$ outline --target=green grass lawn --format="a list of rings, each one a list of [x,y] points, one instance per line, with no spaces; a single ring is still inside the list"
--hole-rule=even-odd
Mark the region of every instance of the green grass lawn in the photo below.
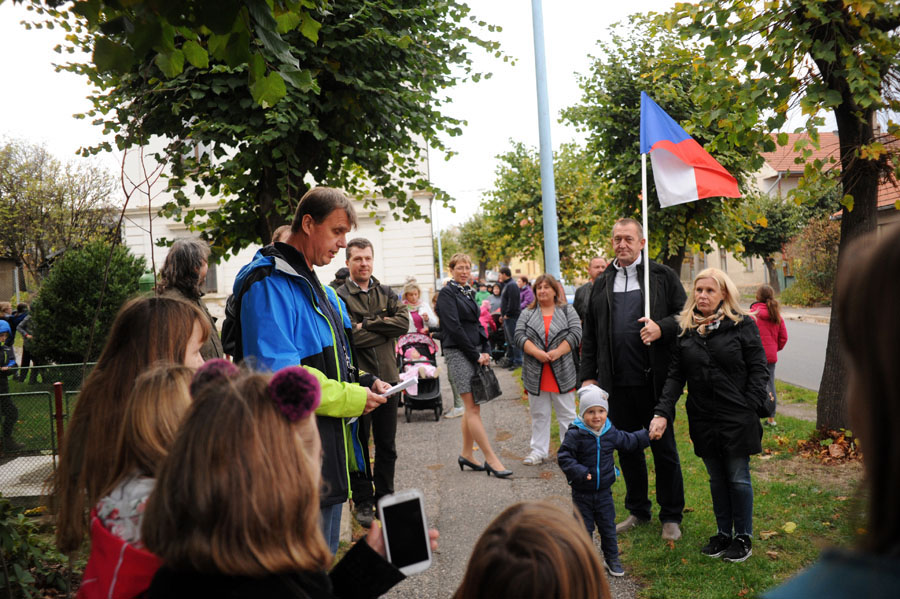
[[[776,391],[779,402],[790,403],[800,403],[812,405],[816,405],[818,395],[816,391],[811,390],[789,384],[776,379]]]

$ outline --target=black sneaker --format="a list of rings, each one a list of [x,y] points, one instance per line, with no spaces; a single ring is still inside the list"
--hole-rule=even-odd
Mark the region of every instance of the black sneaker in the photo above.
[[[363,503],[355,507],[354,516],[358,523],[364,528],[369,529],[372,525],[375,518],[375,512],[374,505],[370,503]]]
[[[738,535],[733,540],[731,544],[724,553],[723,558],[725,561],[734,562],[742,562],[752,555],[751,545],[752,547],[751,537],[747,535]]]
[[[731,545],[732,543],[732,538],[724,533],[718,533],[718,534],[710,538],[708,543],[701,549],[701,553],[704,555],[715,558],[722,556]]]

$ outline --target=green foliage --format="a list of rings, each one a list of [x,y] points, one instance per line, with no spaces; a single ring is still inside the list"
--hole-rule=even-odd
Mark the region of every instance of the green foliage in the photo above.
[[[497,169],[494,187],[483,204],[486,227],[480,235],[491,242],[494,256],[507,258],[516,256],[528,259],[540,259],[543,255],[543,212],[539,153],[519,143],[514,143],[511,150],[499,156],[501,162]],[[563,276],[571,280],[584,269],[585,262],[598,251],[597,239],[606,241],[615,219],[615,212],[608,201],[607,188],[599,175],[595,173],[592,159],[580,148],[572,144],[564,144],[554,156],[560,265]]]
[[[468,254],[478,268],[480,278],[485,278],[487,269],[489,265],[498,261],[502,254],[497,244],[495,233],[492,229],[492,224],[483,212],[478,212],[462,225],[459,232],[459,243],[462,251]]]
[[[447,90],[462,81],[486,76],[473,70],[472,51],[480,49],[501,57],[497,43],[480,39],[472,29],[496,30],[471,16],[466,4],[452,0],[421,3],[376,3],[359,0],[337,0],[315,14],[315,19],[282,18],[278,41],[256,28],[261,43],[298,63],[296,70],[279,72],[290,84],[281,83],[265,53],[255,53],[233,59],[227,53],[244,47],[244,36],[224,41],[221,34],[193,36],[192,31],[178,32],[208,51],[209,68],[198,68],[188,60],[179,74],[169,77],[155,61],[146,58],[123,73],[100,72],[94,64],[69,64],[66,69],[87,75],[99,90],[92,99],[94,107],[87,115],[114,135],[119,150],[145,144],[154,134],[166,139],[166,146],[155,158],[170,168],[169,186],[176,200],[163,207],[163,212],[201,230],[218,256],[270,238],[272,230],[294,211],[310,180],[343,189],[374,207],[373,197],[386,197],[394,217],[409,220],[423,217],[410,191],[432,189],[423,166],[427,146],[445,151],[442,135],[459,135],[463,122],[446,114]],[[208,194],[220,199],[220,209],[209,214],[189,208],[189,193],[202,197]],[[75,35],[75,46],[90,47],[93,37]],[[95,152],[112,149],[106,144],[88,151]],[[252,8],[258,1],[235,3]],[[312,14],[312,2],[300,2]],[[438,200],[447,201],[446,195],[438,192]]]
[[[18,140],[0,142],[0,251],[25,265],[31,276],[39,276],[39,266],[55,252],[64,251],[87,240],[109,238],[116,225],[110,200],[115,187],[113,177],[98,165],[84,160],[75,160],[63,165],[46,151],[45,147]]]
[[[315,44],[321,24],[317,18],[330,4],[324,0],[171,0],[119,2],[115,0],[88,0],[70,3],[47,0],[30,0],[29,8],[51,20],[46,23],[27,23],[26,28],[49,26],[57,23],[72,35],[80,37],[82,49],[91,54],[97,77],[111,79],[153,63],[167,80],[183,74],[187,64],[198,70],[210,70],[210,59],[239,69],[256,58],[262,65],[262,72],[252,73],[248,83],[253,100],[264,107],[275,103],[285,96],[285,82],[297,85],[299,73],[312,83],[312,75],[308,69],[302,69],[286,38],[293,30]]]
[[[796,280],[795,284],[784,291],[780,299],[785,303],[804,305],[813,305],[830,304],[832,292],[837,271],[838,255],[838,248],[840,241],[840,224],[825,218],[811,220],[791,245],[788,255]]]
[[[640,113],[640,92],[647,91],[658,104],[741,182],[746,182],[746,174],[757,169],[763,161],[752,148],[745,148],[739,140],[725,136],[715,119],[708,119],[691,93],[700,85],[695,66],[701,57],[696,47],[641,16],[634,16],[627,25],[613,26],[610,42],[601,42],[588,74],[579,77],[583,95],[580,103],[565,110],[562,116],[587,134],[587,153],[595,163],[599,176],[608,183],[608,199],[616,216],[641,218],[641,160],[639,152]],[[737,233],[743,220],[739,199],[709,199],[661,209],[656,201],[656,186],[648,171],[648,215],[651,255],[663,260],[672,257],[677,266],[687,246],[708,253],[714,240],[720,247],[733,250],[739,247]]]
[[[794,236],[801,226],[801,213],[799,207],[791,201],[787,201],[773,196],[754,196],[748,206],[752,220],[738,235],[743,247],[742,257],[760,256],[765,257],[782,250],[783,246]]]
[[[442,264],[445,270],[444,272],[439,272],[440,265],[438,261],[438,249],[437,238],[433,238],[433,245],[435,260],[435,271],[438,272],[438,278],[442,279],[447,276],[447,271],[450,258],[455,254],[463,251],[459,241],[459,229],[455,227],[440,231]]]
[[[94,242],[80,249],[69,250],[53,266],[30,309],[35,329],[34,340],[34,353],[41,358],[59,363],[78,363],[84,361],[96,361],[117,312],[124,302],[139,292],[138,282],[145,269],[145,260],[131,255],[126,247],[119,244],[114,246],[101,242]],[[96,323],[92,343],[89,348],[92,325],[96,314]]]
[[[45,597],[43,590],[55,589],[59,591],[66,591],[66,570],[68,562],[67,558],[56,551],[52,544],[42,539],[39,535],[38,526],[25,516],[21,508],[14,508],[8,499],[0,497],[0,567],[0,590],[4,597],[25,598]]]

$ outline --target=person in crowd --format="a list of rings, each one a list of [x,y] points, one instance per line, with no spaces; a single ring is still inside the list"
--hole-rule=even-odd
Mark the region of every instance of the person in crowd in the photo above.
[[[581,286],[576,290],[573,305],[583,324],[588,306],[592,286],[597,277],[605,271],[608,265],[608,261],[604,258],[600,256],[596,256],[590,259],[588,267],[588,273],[589,281]]]
[[[307,369],[295,366],[278,370],[274,375],[246,372],[235,375],[223,373],[192,385],[194,403],[160,471],[155,490],[146,507],[142,529],[145,546],[163,561],[146,595],[151,599],[171,599],[204,597],[255,598],[367,598],[380,596],[405,576],[386,560],[381,528],[373,525],[365,539],[357,542],[328,574],[333,558],[319,525],[322,447],[314,413],[320,404],[320,383]],[[436,547],[437,532],[431,532],[432,544]]]
[[[548,274],[542,274],[534,282],[534,292],[537,297],[519,316],[515,333],[514,342],[525,354],[522,372],[523,386],[528,394],[532,425],[530,453],[522,462],[527,465],[538,465],[549,457],[551,410],[555,408],[561,439],[575,418],[575,400],[574,391],[577,385],[577,372],[572,352],[580,346],[582,331],[580,322],[573,308],[560,300],[555,278]]]
[[[525,310],[534,300],[534,292],[527,276],[520,276],[515,280],[520,292],[520,311]]]
[[[599,532],[606,569],[611,576],[620,577],[625,574],[619,555],[615,522],[615,510],[611,488],[617,477],[613,451],[635,451],[649,446],[649,437],[646,429],[633,433],[618,430],[608,419],[608,393],[594,385],[589,385],[579,390],[579,405],[580,417],[568,428],[558,454],[559,465],[571,487],[573,502],[581,516],[589,536],[593,535],[595,524]]]
[[[157,474],[174,440],[183,418],[191,403],[190,385],[194,370],[186,366],[164,364],[152,367],[137,378],[125,406],[122,449],[116,470],[123,473],[92,509],[90,517],[91,550],[78,595],[78,599],[142,597],[160,564],[159,559],[145,548],[141,536],[141,525],[147,500],[154,487]],[[230,368],[236,370],[235,366],[223,359],[204,363],[203,369],[222,361]]]
[[[449,267],[452,278],[450,282],[439,294],[437,306],[443,332],[442,345],[448,370],[464,403],[464,412],[462,420],[462,451],[457,461],[461,470],[466,466],[477,471],[483,471],[501,478],[510,476],[512,471],[505,469],[500,459],[492,449],[481,418],[480,406],[474,403],[471,387],[471,381],[479,365],[489,366],[491,360],[487,340],[479,323],[479,310],[474,300],[474,291],[467,283],[471,267],[471,260],[467,254],[457,253],[450,258]],[[474,461],[473,442],[477,444],[484,455],[484,462],[479,464]]]
[[[491,294],[489,298],[491,314],[497,314],[499,317],[501,306],[501,302],[502,286],[498,283],[494,283],[491,287]]]
[[[16,442],[13,436],[14,429],[17,422],[19,413],[14,401],[9,394],[9,384],[8,379],[10,375],[16,376],[16,359],[13,347],[5,343],[11,335],[11,327],[7,320],[0,320],[0,413],[3,419],[2,432],[2,450],[7,453],[22,450],[26,445]]]
[[[5,301],[0,303],[0,318],[9,325],[10,329],[3,344],[9,347],[13,347],[14,340],[16,329],[16,322],[11,303]]]
[[[80,548],[88,529],[88,512],[112,486],[131,470],[120,469],[118,460],[123,451],[123,427],[127,415],[126,402],[140,373],[157,362],[177,363],[196,369],[204,362],[200,351],[210,333],[209,320],[196,304],[169,297],[139,297],[125,303],[116,316],[99,359],[83,384],[67,427],[57,469],[51,480],[50,500],[56,517],[56,538],[59,549],[65,554]]]
[[[490,312],[490,304],[488,300],[483,300],[480,305],[480,310],[479,321],[484,329],[486,336],[491,337],[489,336],[498,329]]]
[[[742,562],[752,555],[753,491],[749,468],[750,456],[761,452],[762,430],[756,410],[767,402],[765,389],[768,377],[765,354],[754,319],[740,307],[737,288],[725,272],[709,267],[697,274],[693,282],[691,294],[679,318],[680,334],[674,347],[670,370],[650,427],[650,439],[659,439],[675,417],[675,405],[688,383],[687,411],[690,436],[695,454],[703,460],[709,475],[711,496],[718,530],[700,552],[732,562]]]
[[[274,230],[272,235],[271,244],[278,242],[285,242],[289,236],[291,232],[291,224],[286,224],[278,227]]]
[[[486,282],[482,281],[478,283],[478,290],[476,293],[476,303],[480,306],[483,301],[489,299],[491,295],[491,291],[490,291]]]
[[[10,319],[11,328],[14,334],[16,333],[20,324],[29,314],[29,308],[28,304],[21,302],[16,305],[16,311],[12,315]],[[14,342],[14,335],[13,340]]]
[[[599,559],[590,538],[572,512],[550,502],[521,502],[508,507],[488,525],[474,547],[462,582],[454,595],[454,599],[610,599],[612,596]]]
[[[382,284],[373,276],[374,250],[370,241],[363,238],[349,240],[346,250],[346,263],[350,273],[346,283],[337,289],[337,294],[345,302],[352,326],[352,341],[356,350],[356,359],[361,370],[374,375],[391,385],[400,381],[395,351],[397,338],[406,333],[410,325],[409,307],[400,301],[390,288]],[[361,446],[364,467],[350,476],[355,519],[367,529],[375,518],[375,506],[380,497],[394,493],[394,474],[397,455],[395,443],[399,394],[393,394],[386,402],[351,425]],[[374,468],[370,468],[369,449],[370,430],[374,439]]]
[[[16,375],[16,380],[24,383],[30,372],[30,383],[35,383],[37,376],[37,369],[29,370],[29,366],[39,366],[33,352],[34,348],[34,339],[33,322],[31,314],[29,313],[27,304],[19,304],[24,307],[24,316],[18,324],[17,330],[22,337],[22,355],[20,367]]]
[[[349,275],[349,269],[346,267],[340,267],[336,272],[333,279],[328,285],[335,290],[344,285]]]
[[[775,385],[775,369],[777,361],[777,353],[785,347],[788,337],[785,323],[780,314],[779,302],[774,296],[774,291],[771,286],[764,284],[757,289],[755,303],[751,305],[750,312],[755,318],[766,355],[769,374],[767,389],[770,400],[771,412],[767,419],[767,425],[776,426],[775,414],[777,406],[777,397]]]
[[[445,412],[443,417],[450,419],[461,417],[464,413],[464,404],[459,392],[455,381],[451,372],[448,370],[447,375],[447,379],[450,385],[453,397],[453,408]],[[437,314],[437,304],[439,295],[443,290],[438,290],[432,297],[432,309],[438,319],[438,324],[437,328],[432,327],[431,332],[432,337],[440,342],[443,356],[443,346],[444,332],[440,325],[439,318]]]
[[[418,284],[414,281],[409,281],[403,288],[401,294],[403,304],[408,308],[409,314],[409,320],[408,333],[416,333],[429,334],[430,330],[439,326],[439,322],[433,310],[422,298],[421,290]]]
[[[849,247],[839,270],[836,294],[839,334],[848,370],[846,398],[849,423],[864,449],[861,513],[868,521],[858,527],[864,530],[855,549],[827,549],[813,565],[782,585],[763,594],[766,599],[842,599],[846,597],[875,598],[900,596],[900,496],[900,438],[896,431],[896,423],[900,421],[900,373],[897,340],[900,335],[900,280],[891,274],[900,272],[900,226],[859,238]],[[873,315],[877,315],[877,325],[873,326]]]
[[[678,334],[678,315],[686,302],[686,295],[678,275],[666,266],[650,261],[650,319],[644,315],[643,282],[645,264],[641,251],[646,243],[640,223],[630,217],[618,220],[612,231],[612,243],[616,256],[611,266],[598,276],[592,288],[585,317],[579,375],[582,385],[595,384],[609,392],[609,417],[621,431],[633,432],[647,427],[667,376],[672,346]],[[684,486],[674,433],[670,425],[661,439],[650,442],[656,473],[656,499],[660,507],[659,518],[662,523],[662,538],[668,541],[681,539],[680,525],[684,507]],[[647,469],[644,452],[619,452],[620,465],[626,485],[625,507],[630,514],[616,526],[618,535],[651,519]]]
[[[357,460],[362,451],[348,427],[348,420],[370,412],[387,401],[380,393],[390,386],[372,373],[357,374],[356,355],[350,345],[351,322],[343,303],[333,288],[322,286],[313,267],[326,265],[347,245],[346,235],[356,224],[356,214],[351,202],[340,190],[316,186],[301,197],[291,227],[291,233],[286,242],[277,242],[258,251],[251,262],[240,270],[234,285],[237,320],[235,324],[236,360],[250,359],[255,367],[275,370],[289,366],[302,365],[319,378],[322,388],[322,398],[316,420],[323,443],[322,477],[327,486],[321,497],[322,524],[328,547],[334,552],[338,547],[342,506],[349,496],[349,472],[363,471],[366,467]],[[354,439],[352,451],[348,451],[346,439]]]
[[[500,317],[507,343],[507,352],[504,362],[500,365],[511,370],[522,366],[523,362],[522,352],[514,342],[516,324],[521,311],[519,298],[520,294],[519,289],[512,278],[510,269],[502,266],[499,270],[499,280],[502,287]]]
[[[210,323],[210,334],[201,351],[204,360],[224,357],[223,345],[216,328],[216,319],[211,316],[202,299],[208,271],[209,245],[204,241],[192,238],[183,238],[175,241],[169,251],[160,272],[158,291],[159,295],[181,299],[195,304],[203,311]]]

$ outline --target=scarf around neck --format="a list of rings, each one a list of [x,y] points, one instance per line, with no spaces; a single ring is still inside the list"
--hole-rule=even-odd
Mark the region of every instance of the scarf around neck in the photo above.
[[[448,282],[455,287],[464,295],[474,302],[475,300],[475,290],[468,284],[464,285],[459,283],[452,279]]]
[[[695,308],[691,313],[692,322],[696,328],[698,333],[701,337],[705,337],[711,332],[717,329],[725,315],[721,302],[716,311],[708,316],[705,316]]]

